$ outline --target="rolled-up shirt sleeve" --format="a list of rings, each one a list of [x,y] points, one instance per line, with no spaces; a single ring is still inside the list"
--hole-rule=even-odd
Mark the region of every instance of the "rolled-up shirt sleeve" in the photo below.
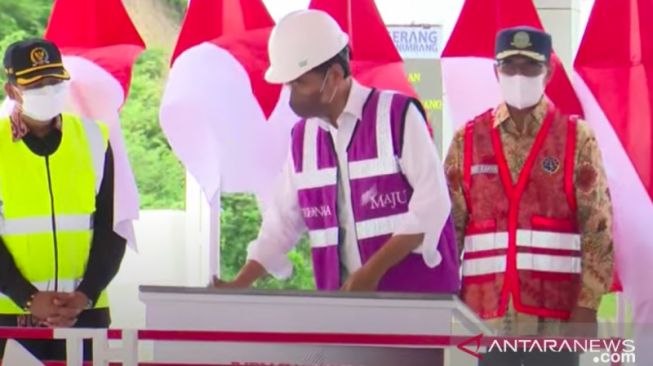
[[[262,222],[258,237],[248,246],[248,260],[253,260],[261,264],[268,273],[279,279],[284,279],[290,277],[293,271],[292,264],[287,255],[295,246],[306,229],[299,205],[297,192],[293,182],[293,164],[292,157],[290,153],[282,172],[277,181],[270,201],[264,208]]]
[[[399,163],[402,171],[413,189],[413,194],[409,202],[408,211],[394,234],[399,235],[424,234],[424,241],[416,251],[421,253],[426,264],[432,268],[438,265],[442,259],[437,247],[442,230],[451,210],[451,204],[447,188],[447,184],[439,154],[428,132],[426,122],[416,107],[411,105],[406,114],[402,153]]]

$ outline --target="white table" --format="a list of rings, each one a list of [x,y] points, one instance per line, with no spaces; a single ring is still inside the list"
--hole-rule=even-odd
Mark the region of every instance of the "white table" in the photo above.
[[[454,295],[417,295],[376,293],[362,294],[244,290],[141,286],[140,298],[146,305],[146,329],[173,330],[197,330],[251,332],[278,332],[340,334],[409,335],[454,335],[453,323],[457,322],[467,330],[466,335],[489,334],[489,329]],[[185,342],[154,342],[154,362],[211,363],[231,364],[235,362],[285,363],[306,365],[317,364],[372,366],[433,366],[435,360],[442,354],[442,350],[433,348],[385,347],[323,345]]]

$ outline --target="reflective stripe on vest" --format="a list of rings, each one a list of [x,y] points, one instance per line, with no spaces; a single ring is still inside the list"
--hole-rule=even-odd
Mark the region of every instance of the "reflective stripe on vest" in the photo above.
[[[496,233],[489,233],[470,235],[465,236],[464,240],[465,250],[466,253],[471,253],[501,249],[508,249],[508,232],[498,232]]]
[[[399,224],[406,215],[404,214],[399,214],[390,216],[367,220],[356,223],[356,229],[359,239],[366,239],[377,236],[384,235],[393,234],[396,230]]]
[[[465,254],[473,253],[473,257],[465,260],[463,264],[463,276],[478,276],[506,272],[506,254],[498,254],[494,251],[508,249],[508,232],[503,232],[468,235],[465,238]],[[517,269],[559,273],[581,273],[581,260],[580,255],[570,255],[566,253],[556,254],[524,253],[520,251],[517,255]],[[523,248],[534,248],[551,250],[581,251],[581,246],[580,234],[572,234],[527,230],[517,230],[517,246]]]
[[[53,229],[51,216],[45,216],[41,217],[36,217],[17,219],[10,219],[6,220],[0,216],[0,235],[16,235],[35,234],[51,232]],[[57,215],[55,218],[57,232],[65,232],[90,230],[93,228],[92,215]]]
[[[526,249],[542,249],[554,251],[552,253],[538,253],[518,252],[516,265],[518,270],[530,270],[534,271],[547,272],[571,274],[581,274],[581,238],[579,234],[575,234],[527,230],[517,230],[517,246]],[[571,251],[577,252],[577,255],[567,253]],[[562,250],[567,251],[556,253],[555,251],[560,251]]]
[[[317,171],[297,173],[295,179],[297,189],[300,190],[318,188],[326,186],[331,185],[337,180],[337,172],[336,168],[328,168]]]
[[[317,248],[335,245],[338,243],[338,239],[339,229],[335,227],[331,228],[319,230],[313,230],[309,231],[310,243],[312,247]]]
[[[58,281],[58,292],[74,292],[77,288],[81,282],[81,279],[72,280],[60,279]],[[33,285],[40,291],[54,291],[54,279],[49,281],[32,282],[32,286]],[[0,293],[0,299],[8,299],[8,296]]]
[[[564,273],[571,274],[581,274],[581,257],[576,257],[552,255],[525,253],[517,253],[517,269],[522,270],[530,270],[544,272]]]
[[[517,245],[523,247],[529,247],[547,249],[581,251],[581,236],[578,234],[570,234],[566,233],[550,232],[527,230],[517,230]]]
[[[404,214],[396,215],[363,221],[356,224],[356,230],[358,239],[361,240],[372,238],[381,235],[393,234],[396,230],[399,222],[404,218]],[[337,245],[338,239],[338,228],[330,228],[326,229],[309,231],[310,242],[312,247],[317,248]],[[415,253],[421,253],[419,248],[412,251]]]
[[[101,183],[103,179],[105,159],[106,155],[106,144],[104,135],[99,124],[82,118],[82,124],[85,130],[89,145],[95,176],[95,190],[96,194],[99,192]]]
[[[349,167],[350,179],[358,179],[376,176],[395,174],[400,171],[399,165],[396,159],[374,159],[350,162]],[[329,185],[333,183],[337,177],[337,168],[327,168],[312,172],[304,170],[302,173],[297,173],[297,189],[306,189],[317,188]]]
[[[379,95],[376,117],[377,121],[375,125],[376,129],[376,147],[377,151],[376,158],[350,162],[348,167],[350,180],[396,174],[400,172],[398,161],[393,148],[392,132],[391,111],[393,93],[389,92],[381,92]]]
[[[508,232],[489,233],[470,235],[465,236],[464,240],[465,250],[465,254],[471,253],[475,253],[475,258],[464,259],[462,271],[464,276],[475,276],[486,275],[496,273],[502,273],[506,271],[506,254],[496,255],[492,251],[504,249],[508,248]],[[487,256],[483,256],[483,252],[487,252]]]
[[[393,94],[389,92],[382,92],[379,96],[377,111],[376,135],[377,157],[372,159],[348,162],[349,178],[351,180],[400,173],[399,164],[393,150],[390,114]],[[318,169],[318,162],[316,142],[319,127],[318,123],[306,121],[304,130],[303,159],[302,172],[296,174],[297,190],[323,187],[335,184],[337,177],[337,168]]]
[[[502,273],[506,271],[506,257],[504,254],[499,256],[493,256],[481,258],[467,259],[463,260],[463,276],[478,276],[498,273]]]

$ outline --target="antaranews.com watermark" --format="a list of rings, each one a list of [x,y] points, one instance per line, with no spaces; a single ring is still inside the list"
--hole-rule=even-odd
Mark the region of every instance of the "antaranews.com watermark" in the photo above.
[[[535,339],[516,339],[493,339],[489,344],[485,343],[487,347],[487,352],[494,352],[507,353],[514,352],[531,353],[536,352],[543,353],[547,352],[558,353],[566,352],[573,353],[582,353],[594,355],[592,359],[595,363],[618,363],[623,365],[636,363],[635,351],[636,351],[635,341],[631,339],[576,339],[572,340],[539,338]],[[482,335],[467,339],[457,345],[458,349],[479,359],[483,359],[483,354],[479,353],[482,342]],[[471,344],[475,346],[475,350],[470,349]]]

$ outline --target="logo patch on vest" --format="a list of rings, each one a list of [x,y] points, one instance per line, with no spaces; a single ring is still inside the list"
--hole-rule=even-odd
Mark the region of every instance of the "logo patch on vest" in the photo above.
[[[472,165],[471,168],[471,175],[486,174],[498,174],[498,165],[494,164],[480,164],[476,165]]]
[[[542,169],[547,173],[551,175],[555,174],[559,169],[561,164],[560,162],[557,158],[549,156],[549,157],[544,158],[542,162]]]
[[[328,205],[325,205],[321,206],[315,206],[302,208],[302,211],[304,218],[309,219],[319,217],[328,217],[332,215],[332,213],[331,209]]]
[[[372,200],[372,199],[378,195],[378,190],[376,184],[362,194],[361,197],[361,205],[363,206],[367,206]]]
[[[377,186],[375,184],[361,195],[361,202],[362,206],[369,206],[371,210],[390,208],[394,209],[399,205],[406,205],[408,202],[408,194],[407,190],[384,193],[379,194]]]

